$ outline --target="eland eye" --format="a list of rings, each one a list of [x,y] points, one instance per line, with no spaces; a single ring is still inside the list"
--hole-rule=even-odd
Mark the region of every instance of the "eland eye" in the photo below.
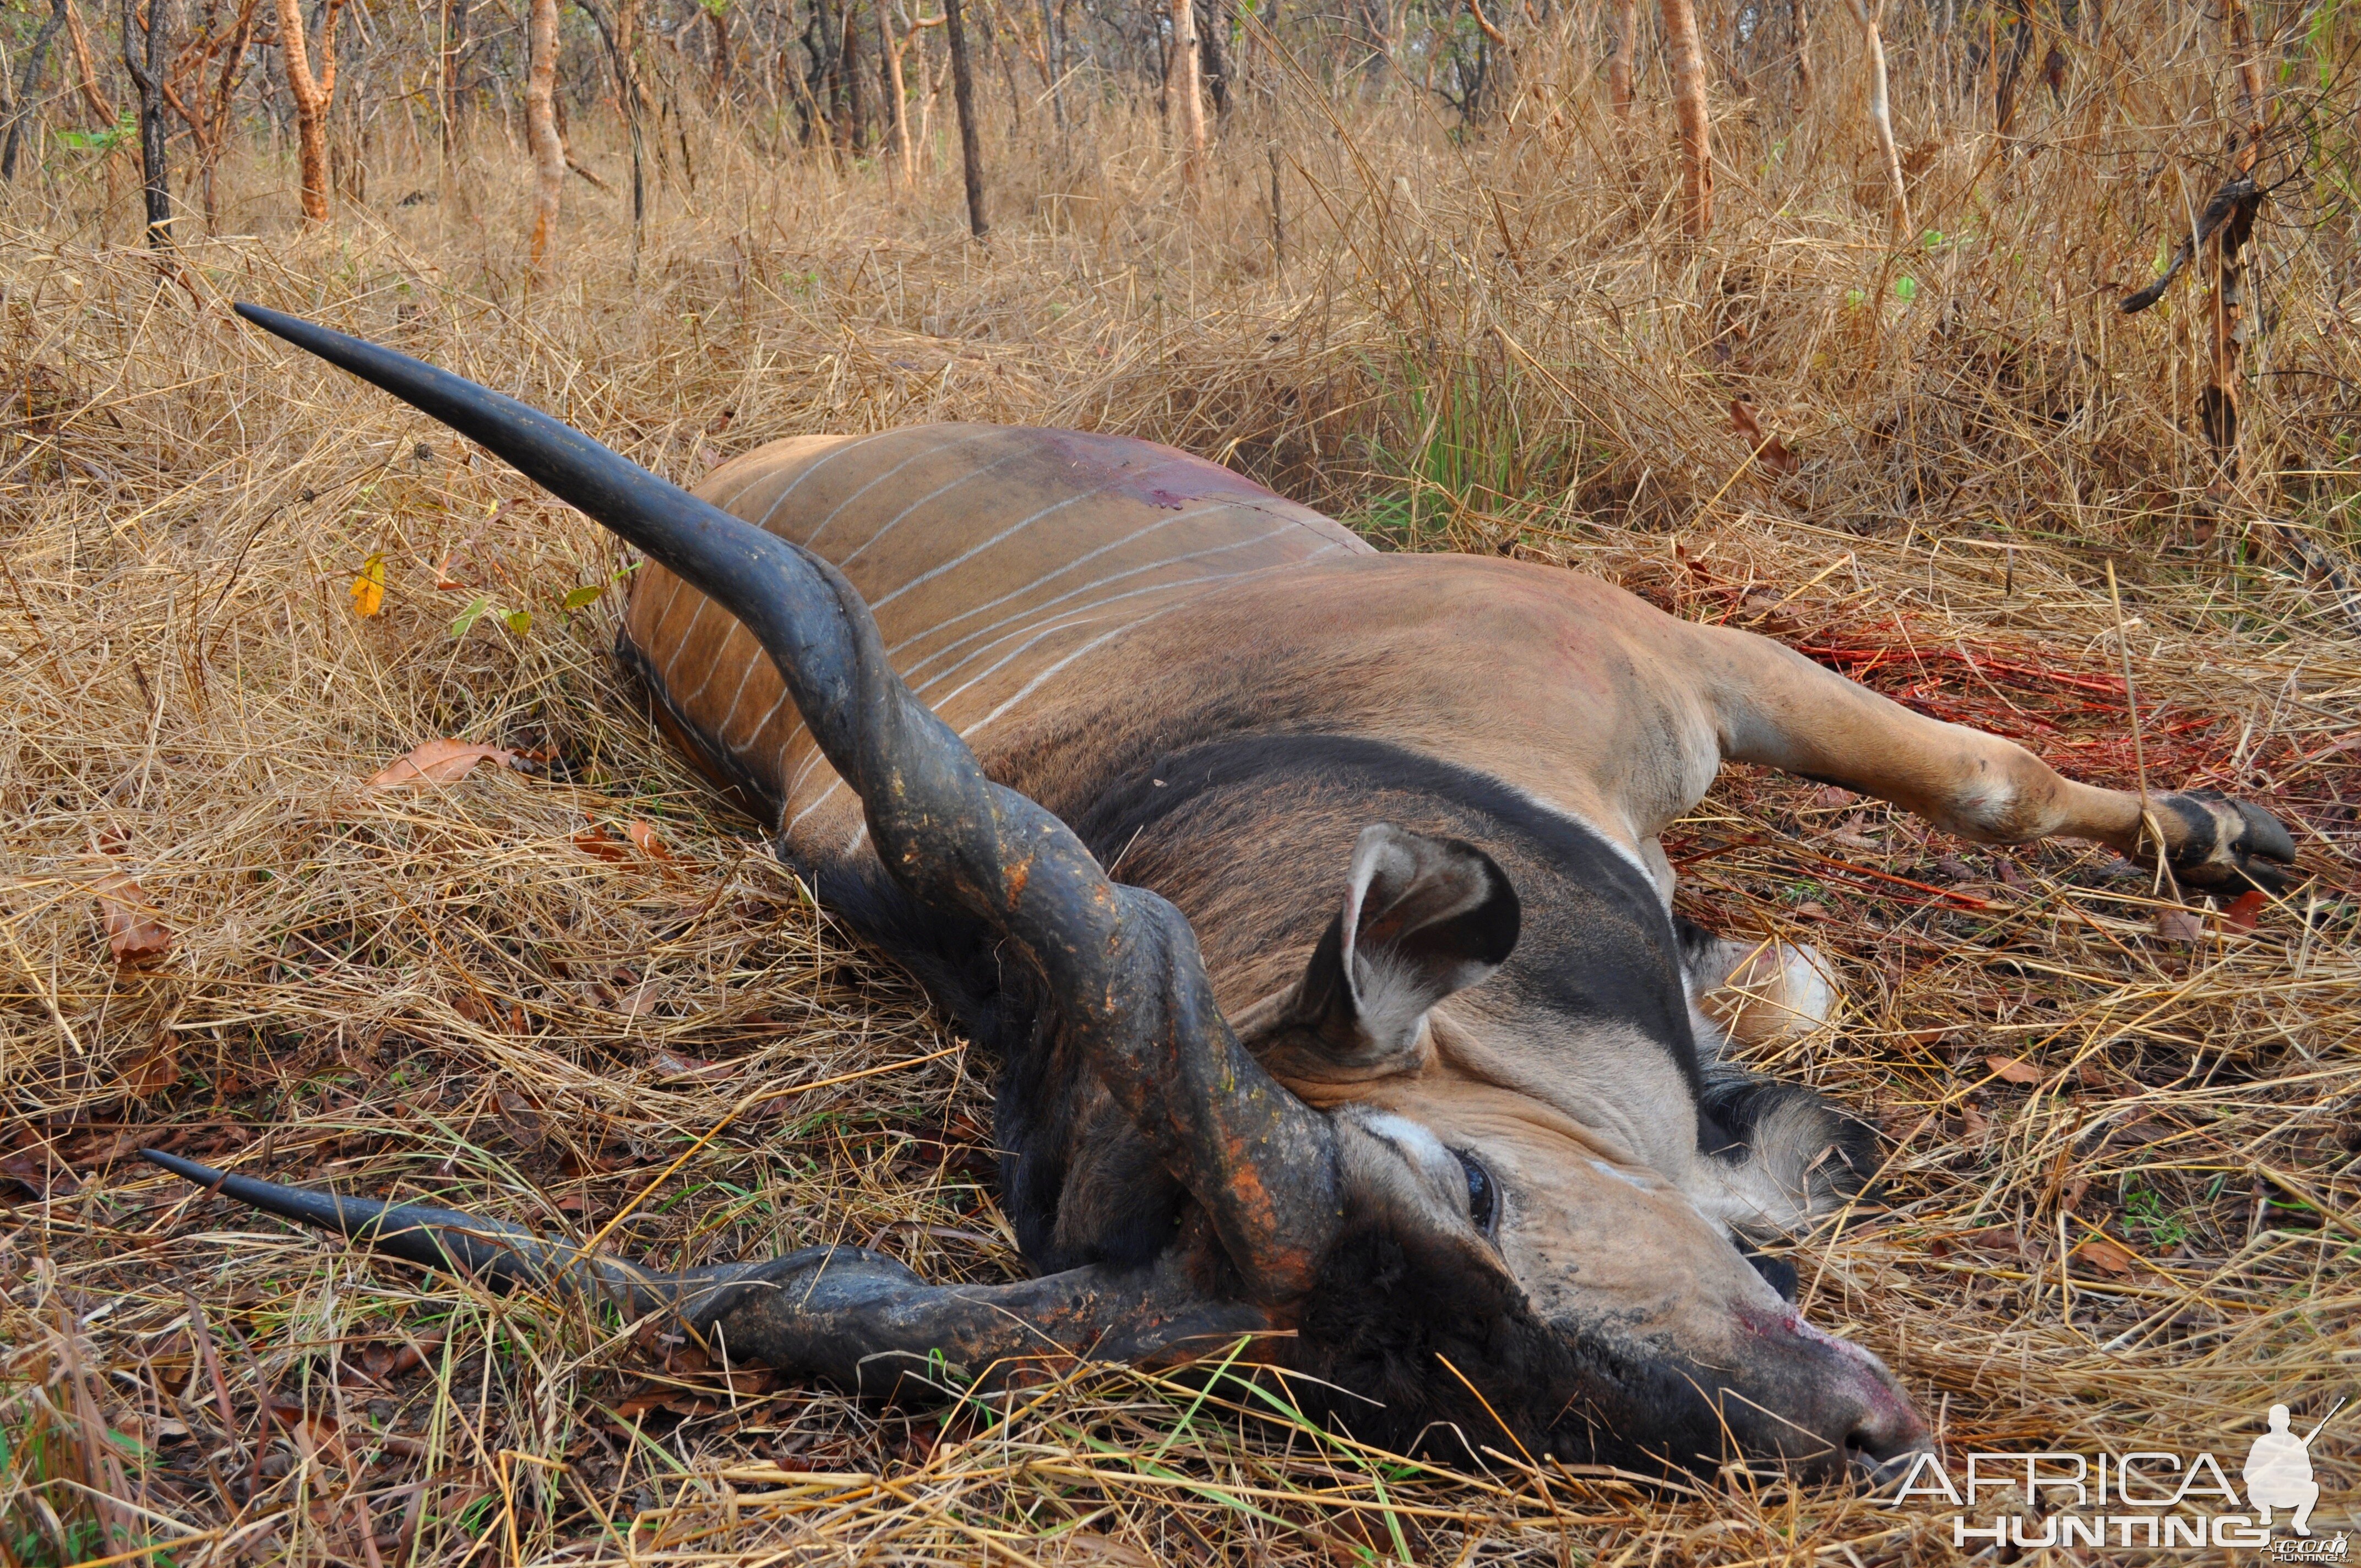
[[[1496,1183],[1486,1168],[1466,1152],[1454,1149],[1453,1153],[1459,1162],[1466,1176],[1469,1220],[1477,1229],[1488,1236],[1493,1234],[1498,1210]]]

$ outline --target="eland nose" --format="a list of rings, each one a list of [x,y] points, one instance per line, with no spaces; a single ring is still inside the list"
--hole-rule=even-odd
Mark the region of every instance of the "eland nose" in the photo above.
[[[1791,1311],[1782,1317],[1750,1323],[1762,1347],[1771,1353],[1763,1370],[1763,1404],[1780,1413],[1763,1434],[1763,1447],[1817,1470],[1853,1466],[1881,1477],[1897,1461],[1932,1447],[1932,1433],[1909,1398],[1880,1359],[1860,1346],[1827,1334]]]

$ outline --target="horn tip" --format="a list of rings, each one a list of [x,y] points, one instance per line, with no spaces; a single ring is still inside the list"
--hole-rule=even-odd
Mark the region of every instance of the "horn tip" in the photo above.
[[[178,1176],[202,1186],[214,1187],[226,1179],[226,1174],[211,1167],[152,1147],[139,1149],[141,1157]]]

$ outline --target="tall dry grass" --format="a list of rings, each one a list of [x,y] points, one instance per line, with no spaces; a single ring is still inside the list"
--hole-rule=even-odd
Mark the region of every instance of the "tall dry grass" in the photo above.
[[[284,1179],[438,1198],[678,1265],[842,1238],[894,1250],[934,1278],[1000,1278],[1019,1265],[989,1182],[987,1072],[813,910],[759,840],[663,748],[609,662],[620,554],[597,531],[404,410],[238,327],[225,302],[247,297],[384,340],[546,407],[675,478],[780,434],[960,417],[1126,430],[1218,455],[1402,547],[1511,551],[1613,576],[1677,612],[1762,627],[1925,709],[2015,734],[2081,777],[2232,788],[2290,819],[2313,883],[2254,916],[2199,911],[2078,846],[1984,852],[1840,792],[1737,769],[1672,842],[1691,913],[1723,929],[1802,935],[1839,959],[1850,1002],[1840,1024],[1761,1066],[1817,1083],[1886,1129],[1891,1209],[1797,1246],[1814,1318],[1888,1357],[1956,1448],[2242,1448],[2271,1398],[2315,1414],[2354,1382],[2361,1220],[2355,623],[2332,580],[2354,535],[2354,238],[2327,131],[2268,210],[2246,489],[2230,510],[2203,508],[2199,295],[2120,319],[2219,146],[2219,60],[2191,6],[2115,29],[2002,146],[1910,56],[1896,70],[1923,239],[1895,251],[1839,29],[1825,24],[1816,102],[1724,101],[1718,229],[1702,247],[1674,243],[1667,125],[1601,113],[1582,55],[1536,40],[1503,115],[1466,135],[1413,100],[1301,91],[1230,120],[1193,205],[1154,126],[1104,104],[1065,148],[994,135],[994,244],[968,244],[950,159],[909,192],[718,125],[636,244],[616,200],[573,182],[551,285],[529,275],[526,159],[492,141],[448,179],[418,157],[373,171],[374,202],[300,233],[291,164],[257,157],[223,172],[226,236],[149,258],[121,168],[58,166],[0,207],[0,1543],[17,1563],[949,1562],[1920,1562],[1953,1554],[1941,1515],[1749,1480],[1654,1495],[1499,1455],[1486,1474],[1443,1475],[1304,1430],[1240,1390],[1094,1371],[1008,1415],[895,1413],[343,1251],[226,1209],[127,1157],[146,1143]],[[412,745],[446,735],[534,751],[541,768],[399,793],[362,785]],[[115,967],[93,889],[128,874],[176,942],[160,962]],[[2325,1521],[2346,1519],[2361,1476],[2349,1422],[2316,1445]],[[1791,473],[1733,428],[1733,399],[1795,455]],[[382,557],[383,612],[361,617],[351,588]],[[618,160],[578,119],[577,153],[614,181]],[[1277,146],[1286,247],[1274,250],[1268,147]]]

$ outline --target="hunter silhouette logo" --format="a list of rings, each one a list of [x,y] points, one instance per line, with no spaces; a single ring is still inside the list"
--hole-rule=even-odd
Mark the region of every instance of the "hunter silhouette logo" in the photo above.
[[[2345,1401],[2342,1398],[2301,1440],[2290,1432],[2289,1407],[2275,1403],[2267,1413],[2268,1431],[2254,1441],[2243,1468],[2248,1503],[2255,1509],[2260,1524],[2267,1529],[2272,1526],[2274,1508],[2293,1508],[2290,1526],[2298,1536],[2310,1536],[2309,1519],[2322,1491],[2312,1474],[2310,1445]]]
[[[1982,1541],[2023,1550],[2077,1546],[2176,1550],[2262,1548],[2273,1563],[2344,1564],[2351,1549],[2342,1530],[2324,1540],[2312,1536],[2311,1519],[2323,1493],[2312,1464],[2314,1442],[2347,1402],[2342,1397],[2301,1437],[2290,1428],[2290,1409],[2281,1403],[2268,1408],[2265,1431],[2251,1441],[2241,1473],[2244,1497],[2214,1453],[2151,1449],[2081,1453],[2060,1451],[1973,1452],[1946,1455],[1933,1449],[1917,1454],[1887,1504],[1897,1508],[1914,1498],[1938,1498],[1959,1510],[1949,1519],[1952,1545]],[[2284,1511],[2288,1535],[2274,1540],[2274,1517]]]

